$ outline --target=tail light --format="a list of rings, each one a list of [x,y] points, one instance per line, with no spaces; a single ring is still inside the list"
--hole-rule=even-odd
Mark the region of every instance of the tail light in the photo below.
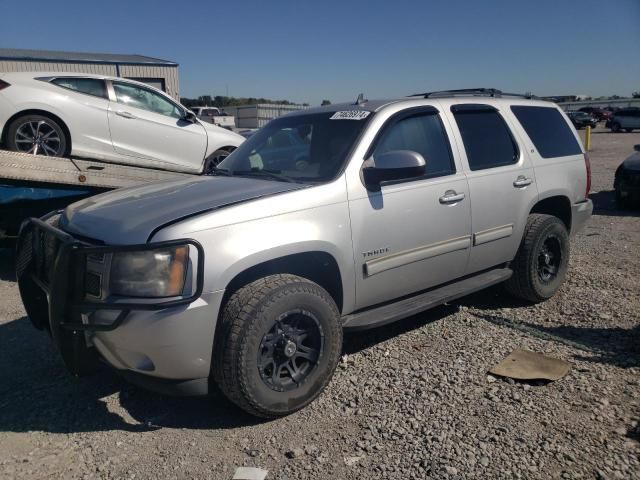
[[[10,86],[10,84],[0,79],[0,90],[2,90]]]
[[[585,199],[588,198],[591,188],[591,166],[589,158],[587,153],[585,153],[584,156],[586,171],[586,184]]]

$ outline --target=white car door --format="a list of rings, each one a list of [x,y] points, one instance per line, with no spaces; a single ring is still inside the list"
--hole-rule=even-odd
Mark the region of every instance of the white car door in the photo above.
[[[113,147],[118,154],[136,158],[131,163],[162,168],[177,168],[187,171],[200,171],[204,160],[207,144],[207,132],[201,124],[182,120],[184,110],[162,94],[136,84],[113,80],[112,85],[113,89],[111,93],[115,96],[110,103],[108,116]]]

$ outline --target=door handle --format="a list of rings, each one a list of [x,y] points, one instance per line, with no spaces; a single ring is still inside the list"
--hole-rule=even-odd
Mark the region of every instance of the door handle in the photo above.
[[[439,202],[442,204],[453,204],[462,201],[465,197],[465,193],[457,193],[453,190],[447,190],[443,196],[439,197]]]
[[[531,184],[532,183],[532,179],[524,176],[518,176],[516,180],[513,182],[513,186],[517,188],[522,188],[527,186]]]
[[[116,111],[116,114],[120,116],[125,118],[132,119],[136,118],[135,115],[132,114],[126,111]]]

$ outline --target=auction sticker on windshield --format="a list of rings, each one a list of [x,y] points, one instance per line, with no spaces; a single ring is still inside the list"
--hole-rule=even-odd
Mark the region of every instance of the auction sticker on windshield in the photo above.
[[[332,120],[344,119],[347,120],[362,120],[368,117],[371,112],[367,111],[359,110],[353,110],[349,111],[338,111],[333,114],[330,118]]]

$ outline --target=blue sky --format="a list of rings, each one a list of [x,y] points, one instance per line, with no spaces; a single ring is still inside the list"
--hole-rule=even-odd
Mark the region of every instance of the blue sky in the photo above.
[[[481,0],[291,1],[146,1],[82,1],[0,0],[0,47],[143,54],[179,62],[182,97],[206,94],[242,96],[266,97],[316,104],[325,98],[335,101],[354,99],[360,91],[368,98],[382,98],[440,89],[486,86],[517,92],[531,91],[536,94],[628,95],[640,89],[640,0]]]

